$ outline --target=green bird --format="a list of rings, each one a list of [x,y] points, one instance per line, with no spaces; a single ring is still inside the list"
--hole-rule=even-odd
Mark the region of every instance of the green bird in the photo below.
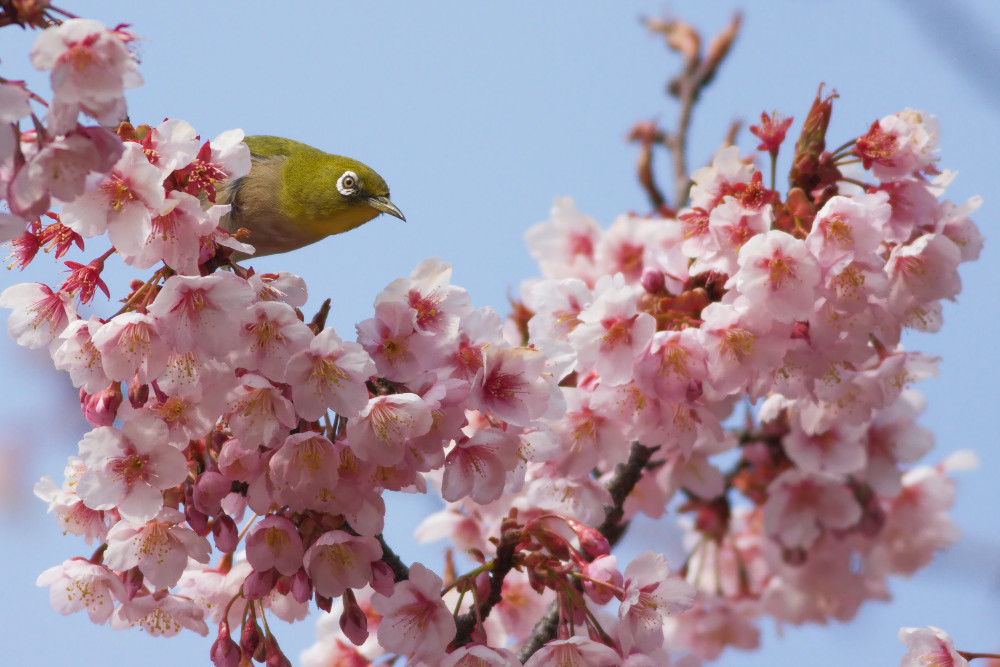
[[[244,139],[251,152],[251,171],[247,176],[224,183],[218,191],[217,204],[231,204],[231,210],[220,222],[230,233],[244,227],[251,233],[246,241],[256,248],[255,257],[291,251],[360,226],[384,212],[405,221],[404,214],[391,202],[389,189],[383,178],[368,166],[351,158],[329,154],[297,141],[271,136],[251,136]],[[235,260],[244,257],[239,253],[234,253]]]

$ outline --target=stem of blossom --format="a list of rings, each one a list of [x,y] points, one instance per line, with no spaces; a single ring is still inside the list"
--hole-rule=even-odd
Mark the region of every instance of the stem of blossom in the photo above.
[[[383,550],[382,561],[388,565],[393,572],[395,582],[407,580],[409,576],[409,569],[398,556],[389,546],[386,541],[381,533],[376,536]]]
[[[850,178],[845,177],[841,177],[839,180],[844,182],[853,184],[861,188],[866,192],[870,186],[870,185],[858,180]]]
[[[842,156],[841,153],[847,153],[851,149],[852,149],[856,142],[856,139],[852,139],[847,141],[843,144],[839,146],[831,152],[831,158],[834,160]]]
[[[613,504],[605,507],[606,515],[598,529],[610,542],[613,547],[624,534],[628,524],[622,524],[624,502],[641,477],[644,469],[658,447],[646,447],[637,442],[633,442],[628,460],[623,464],[618,465],[612,478],[607,485]],[[544,616],[536,623],[531,634],[518,653],[518,658],[523,664],[541,647],[556,636],[558,630],[560,617],[560,605],[557,601],[552,604]]]
[[[971,660],[977,658],[985,658],[1000,659],[1000,654],[988,653],[978,653],[962,651],[955,651],[960,655],[967,660]]]
[[[148,290],[163,277],[165,269],[158,269],[145,283],[135,290],[122,307],[112,318],[134,309],[132,307],[136,304],[140,296],[144,296]]]

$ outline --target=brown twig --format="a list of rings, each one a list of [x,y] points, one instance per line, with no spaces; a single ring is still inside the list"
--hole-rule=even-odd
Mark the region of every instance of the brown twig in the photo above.
[[[502,589],[503,581],[514,565],[518,540],[506,540],[501,542],[497,549],[497,553],[489,574],[490,580],[489,592],[485,600],[479,603],[478,609],[472,609],[456,618],[457,632],[455,642],[455,646],[463,646],[471,641],[477,622],[485,620],[495,605],[502,601]]]
[[[691,184],[688,173],[687,141],[693,107],[699,99],[702,90],[711,82],[735,40],[741,24],[741,15],[737,12],[728,25],[714,37],[703,55],[700,51],[701,37],[689,24],[675,20],[648,19],[644,22],[650,29],[663,35],[669,48],[679,53],[685,59],[681,71],[668,83],[667,93],[679,101],[680,108],[675,131],[662,133],[662,143],[671,155],[674,186],[673,206],[678,209],[683,207],[687,202]],[[643,160],[640,158],[640,181],[651,180],[642,174]]]
[[[380,532],[376,537],[382,548],[383,554],[381,560],[387,564],[394,573],[394,580],[397,582],[407,580],[409,576],[409,569],[398,556],[389,546]]]

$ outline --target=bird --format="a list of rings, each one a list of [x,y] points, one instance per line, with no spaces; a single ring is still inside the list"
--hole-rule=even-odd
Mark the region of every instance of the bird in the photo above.
[[[224,182],[218,190],[216,204],[230,204],[231,209],[219,222],[230,234],[243,227],[251,233],[246,239],[256,250],[254,257],[288,252],[358,227],[384,213],[406,221],[403,213],[392,203],[388,186],[382,177],[367,165],[351,158],[327,153],[301,142],[274,136],[248,136],[243,139],[251,153],[251,171],[245,176]],[[243,259],[247,255],[232,253],[235,260]]]

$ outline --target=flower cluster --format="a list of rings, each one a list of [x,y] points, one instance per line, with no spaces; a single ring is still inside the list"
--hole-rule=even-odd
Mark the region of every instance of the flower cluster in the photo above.
[[[727,646],[756,647],[755,619],[768,615],[792,624],[850,618],[867,599],[886,597],[888,575],[913,573],[957,536],[947,514],[954,490],[946,473],[962,461],[906,469],[930,449],[930,435],[915,422],[923,403],[908,385],[933,373],[935,360],[900,346],[904,328],[933,331],[941,325],[941,301],[959,293],[958,264],[976,258],[983,243],[968,215],[977,206],[939,201],[951,177],[935,170],[936,125],[932,116],[910,111],[887,117],[833,154],[823,147],[832,100],[817,98],[796,147],[789,190],[783,197],[747,157],[730,147],[693,175],[689,206],[668,217],[625,216],[605,231],[563,199],[526,237],[544,277],[526,284],[510,319],[474,305],[441,259],[429,259],[383,289],[351,342],[325,326],[325,309],[306,321],[307,285],[291,273],[260,274],[230,261],[232,251],[251,256],[254,249],[218,226],[229,207],[215,204],[216,185],[248,174],[251,159],[238,129],[204,143],[183,120],[110,131],[80,124],[81,113],[105,125],[125,115],[124,89],[140,83],[125,31],[73,18],[42,31],[31,56],[36,67],[52,71],[53,100],[41,121],[24,86],[0,82],[0,194],[8,204],[0,229],[22,268],[44,247],[60,257],[106,238],[111,247],[87,263],[68,261],[69,275],[59,286],[21,283],[0,293],[10,333],[22,346],[46,349],[80,393],[80,408],[93,429],[82,437],[60,484],[46,477],[35,487],[63,529],[99,546],[90,558],[73,558],[40,574],[56,610],[164,636],[218,627],[210,658],[220,667],[289,664],[265,617],[301,620],[312,602],[327,612],[304,664],[367,664],[388,655],[406,656],[412,665],[667,664],[674,649],[711,660]],[[383,537],[386,492],[426,493],[432,487],[449,504],[417,528],[420,539],[447,537],[475,563],[465,574],[402,563]],[[690,552],[673,572],[662,555],[647,550],[621,566],[611,550],[638,512],[658,519],[672,506],[684,516]],[[103,265],[113,256],[152,276],[131,283],[118,313],[105,317],[79,314],[106,285]],[[775,160],[792,119],[762,115],[760,150]],[[730,416],[753,403],[757,414],[734,428]]]
[[[668,644],[712,660],[726,647],[755,648],[759,638],[753,621],[765,614],[790,624],[851,619],[864,601],[888,597],[887,576],[914,573],[958,536],[947,514],[954,488],[945,473],[970,461],[963,455],[933,467],[907,468],[931,449],[932,436],[915,422],[924,402],[908,385],[935,373],[935,359],[902,348],[902,330],[935,331],[941,324],[940,302],[959,293],[958,265],[977,258],[983,241],[967,216],[979,201],[959,206],[938,199],[952,177],[933,168],[937,122],[928,114],[906,111],[886,118],[834,155],[801,138],[794,159],[797,169],[786,197],[763,184],[763,174],[733,146],[720,152],[711,165],[694,173],[690,204],[671,218],[623,216],[605,231],[565,199],[556,200],[551,219],[528,230],[527,242],[545,278],[526,283],[512,325],[556,367],[567,409],[534,438],[560,454],[543,463],[529,463],[523,487],[486,507],[468,497],[426,521],[420,532],[427,539],[449,535],[462,548],[491,552],[490,540],[511,510],[557,513],[593,527],[602,522],[609,500],[603,484],[629,460],[634,442],[655,450],[624,507],[625,521],[639,512],[659,519],[672,504],[683,514],[689,552],[681,572],[697,592],[691,610],[667,621]],[[601,603],[599,582],[622,582],[616,569],[590,575],[604,557],[585,565],[583,591],[591,605]],[[790,121],[764,115],[763,150],[775,156]],[[627,626],[619,625],[614,646],[648,655],[665,641],[634,644]],[[802,134],[812,133],[830,111],[831,99],[817,98]],[[734,415],[757,400],[756,419],[728,430]],[[583,612],[584,599],[563,595],[564,617]],[[881,154],[870,149],[871,133],[880,133]],[[846,172],[859,156],[869,171]]]

